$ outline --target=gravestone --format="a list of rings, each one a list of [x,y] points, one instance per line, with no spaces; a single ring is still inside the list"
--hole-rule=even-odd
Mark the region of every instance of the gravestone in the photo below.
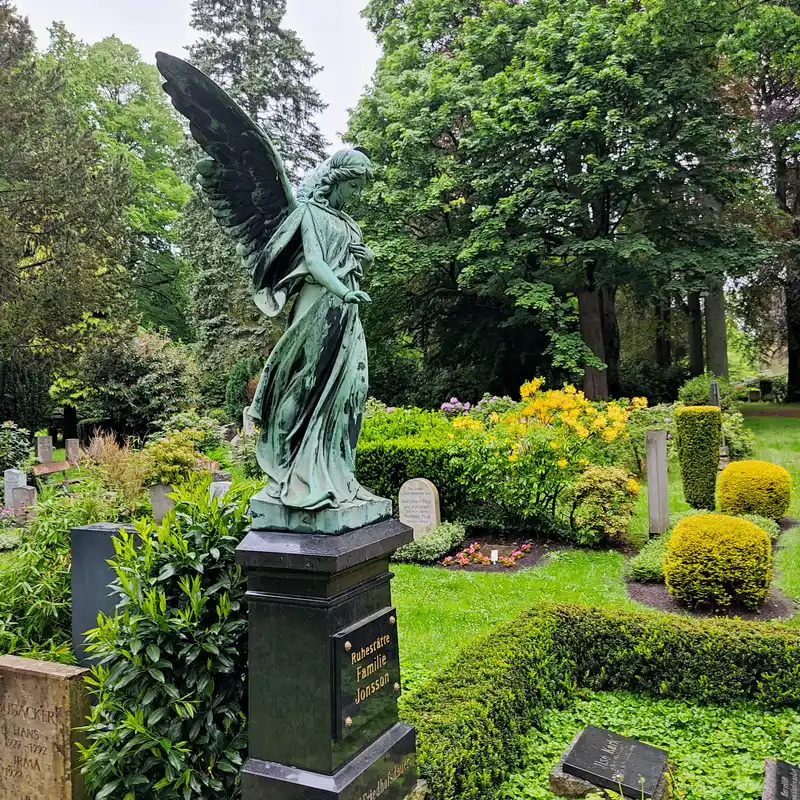
[[[13,500],[13,493],[14,489],[26,486],[27,482],[26,473],[20,470],[14,469],[8,469],[4,471],[4,499],[3,504],[5,508],[14,509]]]
[[[66,460],[72,464],[77,464],[79,460],[79,439],[65,439]]]
[[[130,533],[135,532],[132,526],[115,523],[95,523],[71,529],[71,566],[70,570],[72,605],[72,640],[73,650],[79,663],[83,666],[89,666],[95,661],[87,652],[85,641],[86,631],[97,627],[97,618],[99,611],[111,616],[119,599],[107,588],[117,575],[108,562],[116,557],[113,539],[123,527]]]
[[[429,480],[422,478],[416,478],[405,482],[401,487],[398,498],[399,502],[399,518],[401,522],[413,528],[415,539],[420,538],[441,522],[440,501],[437,487]]]
[[[0,798],[27,800],[87,800],[88,796],[79,768],[77,743],[83,741],[81,732],[74,730],[84,723],[89,711],[88,695],[84,679],[87,669],[5,655],[0,660]]]
[[[12,503],[11,508],[23,518],[28,519],[34,518],[36,514],[37,496],[37,491],[36,487],[30,486],[15,487],[12,491]]]
[[[42,464],[50,464],[53,460],[53,440],[51,436],[36,436],[36,455]]]
[[[227,493],[232,485],[232,481],[228,480],[215,480],[210,483],[209,489],[210,493],[210,497],[215,498],[213,497],[222,498]]]
[[[716,406],[721,408],[721,396],[720,391],[719,384],[717,380],[713,380],[710,382],[709,397],[709,405]]]
[[[174,490],[171,485],[163,484],[156,484],[149,487],[149,493],[154,521],[159,525],[167,515],[175,507],[175,501],[170,496]]]
[[[582,797],[594,788],[609,789],[633,800],[664,800],[668,796],[667,751],[589,724],[573,741],[566,753],[550,775],[550,785],[552,793],[566,797]]]
[[[243,415],[243,420],[242,431],[245,438],[253,437],[256,433],[256,425],[254,420],[249,415],[249,406],[244,408]]]
[[[765,775],[762,800],[800,800],[800,767],[781,760],[767,759],[765,763]]]
[[[650,535],[656,535],[665,532],[669,527],[668,467],[667,462],[667,431],[651,430],[646,432],[646,457],[649,530]]]

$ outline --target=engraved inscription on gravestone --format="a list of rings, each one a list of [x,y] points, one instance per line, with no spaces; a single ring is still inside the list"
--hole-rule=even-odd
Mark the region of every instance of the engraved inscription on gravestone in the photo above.
[[[36,436],[36,454],[42,464],[48,464],[53,462],[53,444],[52,437],[48,436]]]
[[[342,740],[376,717],[385,716],[387,727],[394,721],[397,698],[400,693],[400,671],[395,608],[387,608],[359,623],[337,633],[333,638],[335,673],[337,734]]]
[[[423,478],[416,478],[405,482],[399,492],[399,520],[413,528],[415,539],[425,534],[441,522],[440,503],[438,489],[431,481]]]
[[[0,660],[0,798],[15,800],[29,797],[33,800],[87,800],[83,779],[78,768],[76,743],[80,734],[74,729],[84,723],[89,709],[84,677],[88,670],[75,667],[4,655]]]
[[[414,751],[406,752],[400,751],[388,755],[376,762],[346,789],[339,800],[400,800],[407,797],[416,783],[415,755]]]
[[[765,763],[765,776],[762,800],[800,800],[800,767],[782,760],[767,759]]]
[[[633,739],[590,725],[585,728],[564,759],[563,771],[599,787],[622,791],[623,796],[637,799],[661,797],[666,779],[667,752]]]

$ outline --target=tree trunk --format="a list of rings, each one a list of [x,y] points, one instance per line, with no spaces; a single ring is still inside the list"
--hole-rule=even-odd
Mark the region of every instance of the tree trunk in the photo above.
[[[63,415],[64,440],[77,438],[77,410],[75,406],[67,405],[64,406]]]
[[[578,293],[580,330],[583,341],[592,352],[596,356],[602,361],[605,357],[605,351],[603,338],[602,315],[601,303],[599,290],[584,290]],[[586,396],[590,399],[600,399],[608,396],[608,381],[605,369],[598,369],[587,364],[585,370],[583,386]]]
[[[709,372],[716,377],[727,378],[728,374],[726,317],[726,305],[723,285],[721,280],[705,298],[706,335],[707,353],[707,364]]]
[[[795,402],[800,401],[800,267],[794,263],[787,266],[787,277],[785,286],[788,363],[787,402]]]
[[[694,292],[688,295],[689,331],[689,361],[690,375],[694,377],[704,374],[705,368],[703,333],[703,313],[699,293]]]
[[[655,358],[656,362],[659,367],[666,368],[670,366],[672,362],[672,347],[670,331],[671,313],[671,301],[668,299],[663,299],[658,302],[657,309],[657,314],[658,322],[656,331],[655,352]]]
[[[618,399],[621,395],[620,360],[620,335],[616,311],[616,300],[617,288],[604,287],[600,291],[602,333],[604,349],[604,360],[607,366],[606,371],[606,377],[609,395]]]

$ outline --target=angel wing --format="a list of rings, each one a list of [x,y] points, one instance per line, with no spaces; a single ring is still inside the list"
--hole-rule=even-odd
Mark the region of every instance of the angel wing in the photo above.
[[[213,215],[224,230],[238,242],[237,250],[249,272],[263,274],[270,266],[263,263],[267,245],[280,226],[297,206],[281,157],[269,137],[222,88],[207,76],[182,59],[160,52],[156,56],[157,67],[165,79],[164,88],[178,112],[188,119],[192,136],[210,157],[198,162],[199,182],[208,198]],[[282,267],[267,280],[274,286],[280,282],[293,259],[291,253],[281,261]],[[295,242],[293,249],[302,243]]]

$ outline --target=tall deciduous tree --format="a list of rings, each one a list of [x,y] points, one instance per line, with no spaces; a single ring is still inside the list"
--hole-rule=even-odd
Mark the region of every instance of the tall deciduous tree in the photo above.
[[[552,298],[578,305],[584,351],[568,350],[586,359],[585,388],[592,397],[618,392],[619,335],[615,309],[617,287],[629,284],[639,296],[660,300],[664,319],[676,292],[707,291],[711,282],[751,261],[752,236],[729,212],[748,185],[743,148],[734,146],[731,135],[743,115],[723,94],[723,76],[715,59],[715,44],[734,11],[724,3],[709,4],[704,0],[632,0],[610,3],[588,0],[548,0],[520,3],[507,0],[404,0],[372,0],[367,15],[385,50],[372,87],[352,121],[352,137],[372,148],[387,168],[375,193],[403,224],[411,270],[428,292],[433,274],[449,275],[448,292],[457,297],[471,292],[488,304],[499,299],[537,311],[557,345],[567,341],[544,315],[553,311]],[[397,250],[396,233],[384,238]],[[517,357],[528,356],[521,339]],[[421,263],[414,248],[425,252]]]
[[[324,157],[326,143],[313,117],[325,107],[310,81],[320,70],[296,33],[281,26],[286,10],[286,0],[192,0],[192,24],[200,38],[189,48],[192,62],[221,85],[273,138],[286,162],[290,176],[296,180]],[[248,298],[250,283],[231,242],[224,237],[199,199],[192,201],[182,225],[182,244],[197,273],[193,291],[193,314],[202,365],[207,376],[216,374],[217,401],[223,404],[226,373],[236,361],[247,355],[265,353],[277,337],[276,327],[258,315]]]
[[[127,317],[129,277],[124,267],[124,211],[131,199],[126,171],[116,160],[106,158],[98,141],[86,129],[68,93],[61,72],[37,56],[28,22],[17,15],[8,0],[0,0],[0,225],[0,360],[26,364],[36,363],[41,370],[69,373],[81,353],[91,347],[99,334]]]

